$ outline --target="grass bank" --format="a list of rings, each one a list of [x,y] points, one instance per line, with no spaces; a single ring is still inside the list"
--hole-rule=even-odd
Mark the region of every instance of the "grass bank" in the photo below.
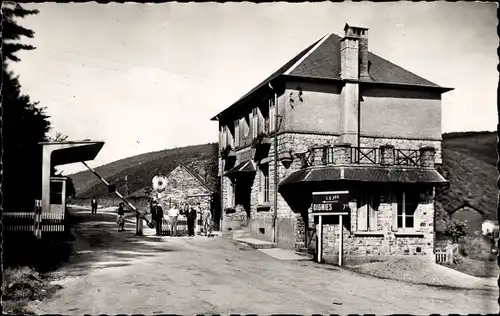
[[[31,233],[12,233],[4,232],[3,249],[3,281],[2,285],[3,303],[3,313],[10,314],[29,314],[30,312],[24,309],[30,301],[40,300],[41,301],[50,297],[62,286],[50,283],[55,279],[51,274],[69,260],[73,252],[73,237],[71,233],[45,234],[41,240],[37,240]],[[71,217],[67,219],[71,222]]]

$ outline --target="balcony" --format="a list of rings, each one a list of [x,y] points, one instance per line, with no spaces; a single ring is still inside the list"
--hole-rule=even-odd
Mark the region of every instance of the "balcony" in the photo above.
[[[344,165],[396,167],[407,168],[434,168],[435,147],[424,147],[417,149],[405,149],[395,148],[391,145],[385,145],[378,147],[353,147],[349,144],[335,144],[337,145],[317,146],[313,146],[307,152],[294,155],[301,160],[302,169],[312,166],[329,166]]]

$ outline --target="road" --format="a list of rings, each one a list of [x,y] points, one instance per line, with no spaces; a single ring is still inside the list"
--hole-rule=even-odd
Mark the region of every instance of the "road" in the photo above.
[[[48,301],[34,303],[29,306],[35,313],[68,314],[166,314],[267,314],[280,313],[311,314],[315,313],[328,314],[368,313],[381,314],[397,313],[422,314],[438,313],[443,314],[498,313],[498,290],[487,291],[473,290],[453,290],[380,279],[362,275],[333,266],[320,265],[310,261],[281,261],[224,237],[208,238],[200,236],[175,238],[147,236],[135,237],[133,224],[127,224],[125,232],[116,232],[113,215],[105,214],[91,215],[90,211],[72,210],[72,214],[79,220],[74,229],[78,253],[73,256],[70,263],[59,271],[60,281],[64,288]],[[154,233],[148,229],[147,234]]]

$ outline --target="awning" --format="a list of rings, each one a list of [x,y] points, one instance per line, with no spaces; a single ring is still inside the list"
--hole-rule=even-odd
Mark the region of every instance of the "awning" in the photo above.
[[[325,167],[310,167],[294,172],[280,182],[278,186],[282,186],[297,183],[308,183],[328,181],[347,181],[385,183],[428,184],[446,184],[449,182],[441,176],[436,170],[430,170],[414,168],[405,168],[363,167],[339,167],[327,166]]]
[[[236,175],[238,173],[247,173],[256,172],[256,170],[254,162],[252,160],[248,160],[239,164],[228,171],[225,175],[226,176]]]
[[[97,155],[103,147],[104,143],[103,141],[65,141],[61,142],[43,142],[38,144],[52,148],[50,161],[52,166],[55,166],[85,161],[93,160]]]

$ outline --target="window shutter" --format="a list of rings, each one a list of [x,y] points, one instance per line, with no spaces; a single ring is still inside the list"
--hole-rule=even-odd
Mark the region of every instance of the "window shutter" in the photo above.
[[[263,200],[263,187],[264,177],[263,172],[260,166],[259,167],[259,191],[258,198],[259,204],[261,204]]]
[[[421,211],[420,209],[417,209],[414,214],[414,227],[416,231],[421,231],[421,226],[420,226],[422,218]]]
[[[226,178],[228,182],[227,185],[227,199],[228,203],[227,207],[231,207],[232,205],[232,185],[230,181],[231,181],[230,179]]]
[[[228,127],[224,126],[223,131],[223,139],[222,144],[223,142],[223,148],[226,148],[227,146],[227,128]]]
[[[360,199],[361,203],[359,203],[358,207],[357,230],[361,231],[365,231],[368,229],[367,224],[367,218],[368,214],[367,209],[368,211],[367,205],[362,205],[365,203],[364,199]]]
[[[258,112],[257,108],[254,108],[252,112],[252,134],[253,138],[257,137],[258,133]]]
[[[399,196],[391,194],[390,197],[392,201],[392,231],[397,231],[398,229],[398,202],[397,204]]]
[[[235,147],[239,147],[240,143],[240,135],[239,120],[235,120],[235,127],[234,125],[235,133],[235,137],[234,144],[235,142]]]
[[[377,231],[378,229],[378,224],[377,219],[378,215],[378,211],[371,206],[373,205],[370,205],[369,210],[369,214],[370,218],[369,222],[370,224],[370,228],[369,226],[370,231]]]
[[[219,130],[219,147],[221,151],[223,149],[222,136],[222,130]]]
[[[274,99],[270,99],[269,102],[269,119],[270,117],[269,123],[270,121],[269,131],[274,131],[275,125],[276,114],[275,110],[276,108],[274,104]]]

